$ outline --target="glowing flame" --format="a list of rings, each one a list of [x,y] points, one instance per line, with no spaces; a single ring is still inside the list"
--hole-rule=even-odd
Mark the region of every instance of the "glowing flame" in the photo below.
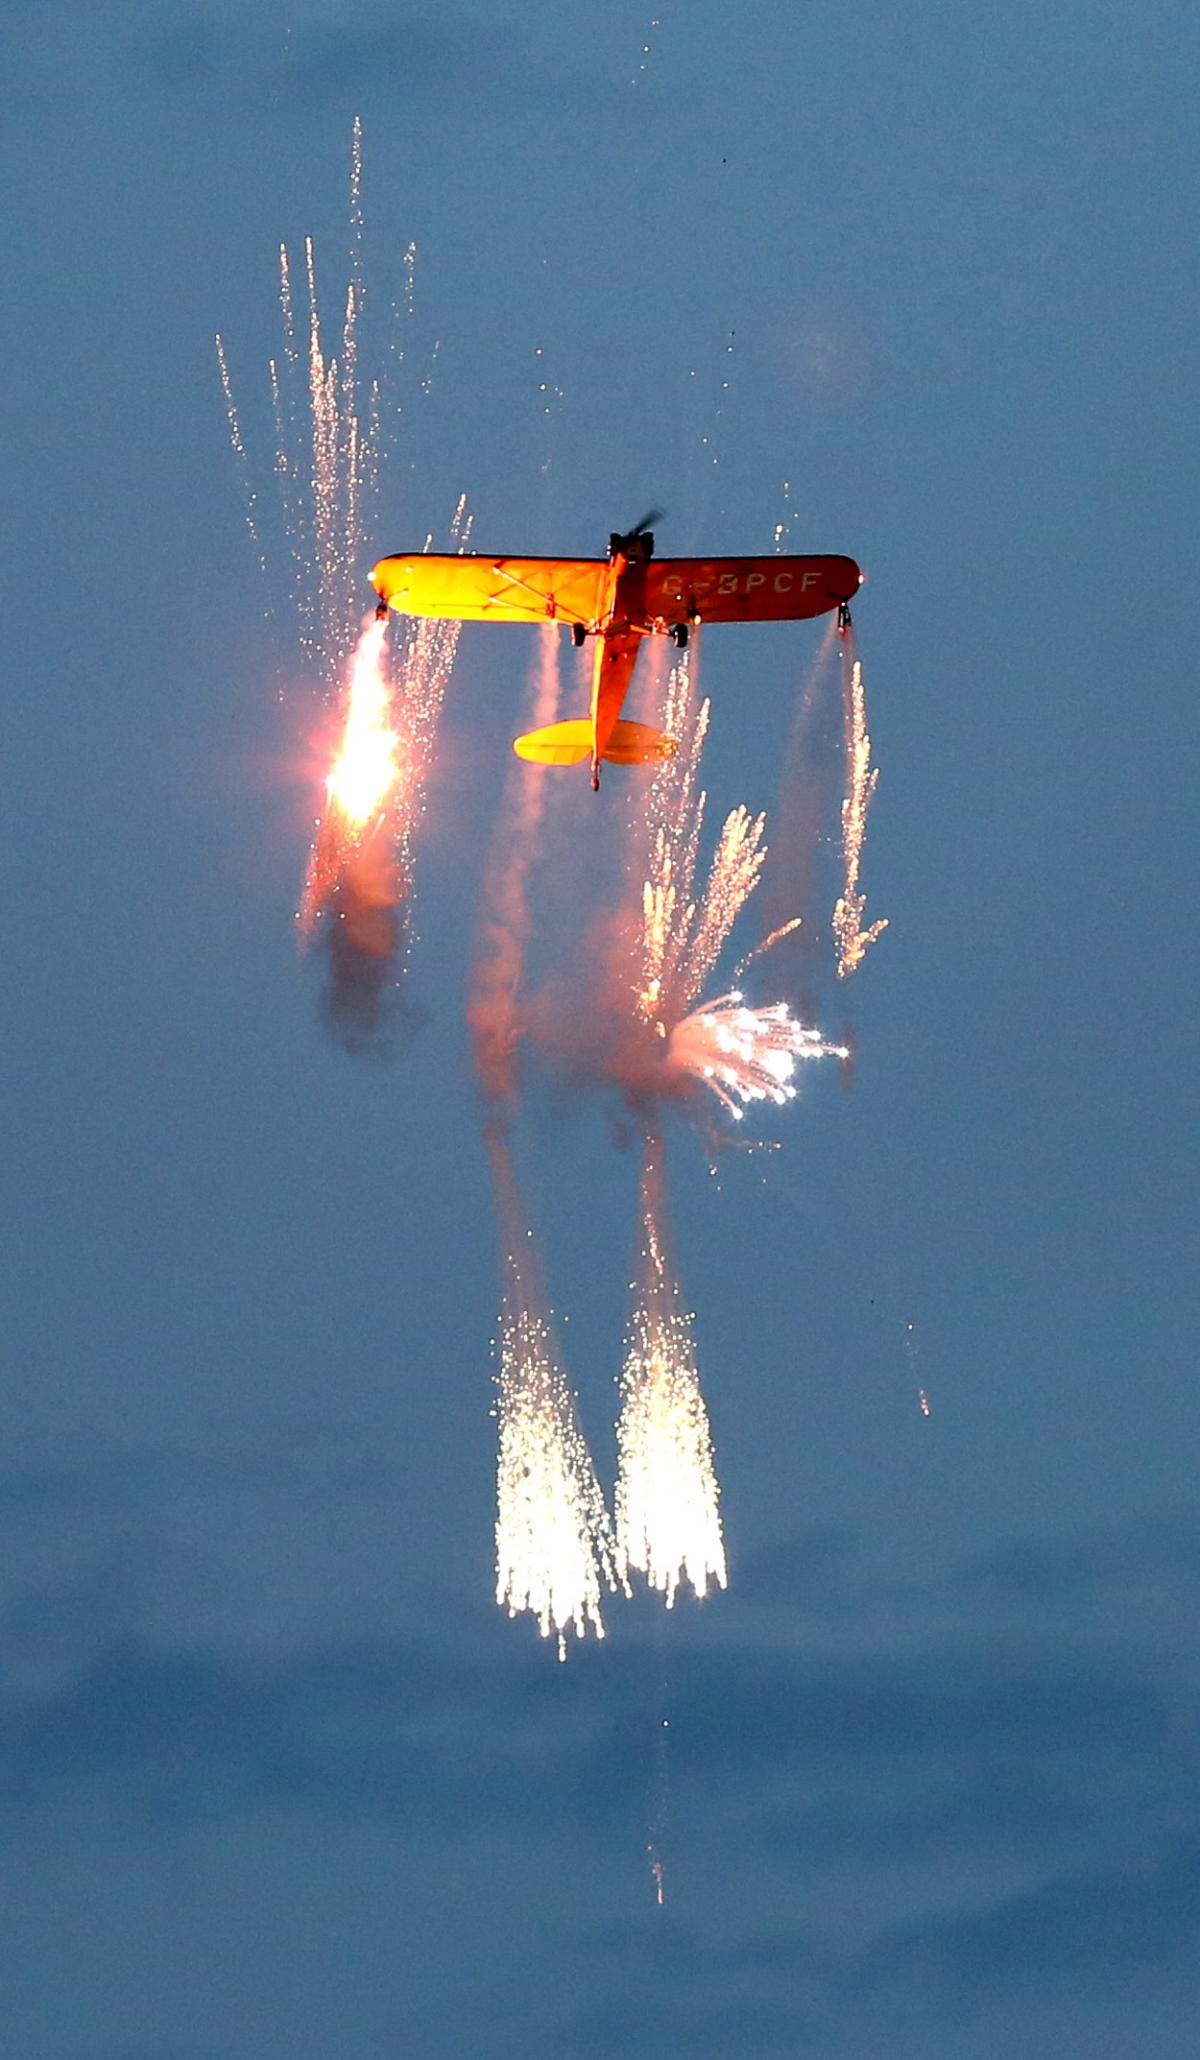
[[[497,1473],[496,1598],[512,1618],[524,1610],[533,1614],[542,1637],[557,1637],[560,1658],[566,1658],[566,1633],[605,1635],[601,1609],[602,1584],[615,1585],[610,1525],[593,1464],[576,1419],[574,1401],[554,1352],[549,1325],[519,1301],[507,1302],[502,1312],[498,1382],[500,1430]]]
[[[363,633],[352,658],[345,724],[341,747],[325,783],[329,803],[353,829],[361,829],[381,810],[399,778],[398,733],[392,726],[392,690],[382,668],[387,621],[373,620]]]
[[[653,1138],[647,1144],[640,1199],[643,1236],[642,1276],[627,1335],[618,1426],[619,1471],[616,1492],[617,1547],[620,1565],[643,1574],[671,1608],[680,1585],[687,1583],[702,1598],[713,1580],[721,1589],[728,1585],[711,1436],[696,1363],[692,1316],[683,1307],[678,1284],[669,1274],[663,1247],[663,1193],[661,1145]]]

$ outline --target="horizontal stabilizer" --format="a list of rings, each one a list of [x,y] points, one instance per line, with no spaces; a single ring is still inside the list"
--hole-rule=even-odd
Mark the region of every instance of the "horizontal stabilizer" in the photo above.
[[[519,756],[535,762],[556,765],[575,765],[590,756],[592,735],[591,724],[585,718],[556,723],[519,736],[514,742],[513,749]]]
[[[518,737],[514,742],[514,751],[526,760],[553,765],[575,765],[590,756],[592,745],[592,725],[588,719],[574,719],[553,724]],[[677,747],[674,739],[644,724],[623,720],[617,723],[602,757],[608,762],[624,765],[659,761],[673,756]]]

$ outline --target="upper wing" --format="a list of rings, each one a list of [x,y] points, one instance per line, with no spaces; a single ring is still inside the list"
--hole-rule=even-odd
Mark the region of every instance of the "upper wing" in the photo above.
[[[494,557],[475,554],[437,555],[423,554],[410,557],[394,556],[382,559],[370,572],[371,583],[388,606],[408,615],[446,619],[484,619],[524,622],[556,621],[591,625],[599,618],[609,567],[605,561]]]
[[[699,619],[704,622],[797,619],[823,614],[855,596],[862,577],[856,562],[846,556],[773,556],[768,557],[652,560],[647,569],[645,591],[647,615],[669,622]]]

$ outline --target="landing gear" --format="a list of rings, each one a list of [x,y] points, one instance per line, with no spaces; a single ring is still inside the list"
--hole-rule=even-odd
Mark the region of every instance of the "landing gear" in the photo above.
[[[388,605],[385,601],[380,600],[377,605],[375,612],[375,621],[386,621],[388,613]]]
[[[689,628],[687,623],[679,622],[672,625],[670,632],[671,641],[678,649],[683,650],[687,648],[689,636]]]
[[[582,648],[585,642],[587,632],[584,623],[573,623],[571,627],[572,642],[576,648]]]
[[[591,784],[593,792],[598,792],[600,787],[600,777],[598,765],[592,769]]]
[[[848,603],[844,600],[839,602],[837,613],[837,627],[839,635],[845,635],[853,625]]]

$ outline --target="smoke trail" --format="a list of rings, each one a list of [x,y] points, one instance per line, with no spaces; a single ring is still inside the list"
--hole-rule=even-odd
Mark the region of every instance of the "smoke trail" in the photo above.
[[[724,1589],[727,1579],[711,1434],[697,1371],[692,1316],[686,1310],[666,1257],[664,1156],[661,1138],[651,1133],[646,1140],[640,1195],[641,1274],[628,1327],[617,1430],[619,1469],[615,1498],[618,1563],[624,1570],[641,1572],[672,1608],[678,1588],[687,1582],[699,1598],[708,1592],[710,1580]]]
[[[267,570],[265,552],[257,524],[257,496],[252,483],[248,458],[237,411],[222,337],[218,331],[214,338],[230,443],[245,504],[245,518],[248,535],[255,549],[261,571],[265,576]]]
[[[772,823],[772,858],[764,879],[760,907],[764,952],[782,929],[790,928],[792,942],[782,960],[794,968],[797,958],[810,959],[817,946],[817,933],[807,922],[801,926],[796,920],[813,909],[818,899],[817,862],[840,777],[843,750],[840,698],[835,669],[840,642],[835,620],[830,617],[817,653],[805,671],[792,720]]]
[[[843,656],[845,737],[847,765],[847,786],[842,808],[844,887],[833,912],[833,929],[838,953],[837,976],[845,979],[857,969],[869,947],[888,925],[887,919],[878,919],[865,930],[861,927],[867,896],[857,890],[868,811],[879,777],[878,768],[870,768],[871,741],[866,729],[865,691],[861,665],[848,642]]]
[[[556,1351],[548,1310],[539,1284],[531,1231],[518,1196],[510,1149],[496,1126],[488,1131],[488,1146],[502,1247],[504,1284],[499,1328],[497,1377],[499,1434],[497,1470],[496,1599],[512,1618],[525,1610],[533,1615],[543,1638],[556,1637],[560,1661],[567,1657],[567,1634],[603,1636],[602,1591],[618,1585],[611,1525],[589,1451],[578,1424],[574,1399]]]
[[[528,892],[530,875],[540,853],[540,832],[548,791],[546,779],[514,757],[506,777],[499,818],[486,868],[478,938],[468,1010],[481,1082],[488,1101],[514,1100],[516,1092],[516,1055],[519,1036],[518,998],[530,930]],[[560,698],[559,632],[553,624],[540,628],[536,665],[527,693],[522,727],[540,727],[556,720]]]

